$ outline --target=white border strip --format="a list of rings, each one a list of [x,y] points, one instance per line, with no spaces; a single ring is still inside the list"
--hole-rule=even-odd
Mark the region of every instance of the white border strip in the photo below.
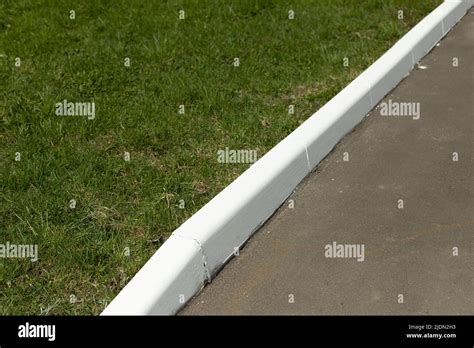
[[[101,315],[123,315],[174,314],[208,282],[233,254],[274,212],[287,198],[301,181],[331,150],[339,141],[346,134],[362,120],[372,108],[408,74],[416,63],[431,50],[434,46],[466,12],[473,5],[474,0],[446,0],[411,30],[371,66],[293,132],[278,144],[176,230],[109,305]]]

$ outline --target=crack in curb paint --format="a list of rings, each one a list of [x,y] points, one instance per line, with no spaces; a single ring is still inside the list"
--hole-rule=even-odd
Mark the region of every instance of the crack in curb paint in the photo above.
[[[197,239],[184,236],[178,234],[174,234],[174,236],[179,237],[185,239],[194,241],[198,247],[201,255],[204,269],[205,283],[206,284],[212,283],[211,282],[211,277],[208,266],[207,262],[207,258],[204,252],[204,250],[201,244]]]
[[[307,147],[308,146],[304,145],[304,148],[306,156],[308,167],[308,168],[311,173],[312,168],[311,167],[309,156]]]

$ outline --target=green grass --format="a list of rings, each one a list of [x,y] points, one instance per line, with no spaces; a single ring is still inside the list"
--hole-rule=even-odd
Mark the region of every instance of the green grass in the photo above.
[[[249,164],[220,164],[217,160],[218,149],[257,149],[260,157],[293,130],[373,62],[416,23],[439,4],[440,0],[353,1],[343,0],[299,1],[99,1],[5,0],[0,3],[0,150],[1,170],[0,243],[38,244],[40,260],[34,263],[24,259],[0,259],[0,314],[98,314],[161,245],[157,240],[168,235],[247,168]],[[55,115],[55,103],[63,101],[96,102],[96,117],[92,120],[82,117],[60,117]],[[178,20],[179,9],[186,10],[186,20]],[[179,104],[185,104],[185,115],[177,113]],[[124,57],[131,57],[131,67],[124,67]],[[289,9],[295,10],[295,20],[288,20]],[[75,209],[68,208],[70,199],[78,201]],[[131,154],[130,163],[123,160],[125,150]],[[404,20],[397,19],[397,10],[404,10]],[[76,10],[76,20],[69,19],[70,9]],[[240,67],[233,67],[234,57],[240,58]],[[288,114],[289,104],[295,105],[295,114]],[[15,67],[15,57],[21,57],[21,67]],[[349,67],[343,67],[343,57],[349,57]],[[21,152],[21,161],[15,161],[15,152]],[[70,295],[75,295],[78,302],[70,303]],[[184,199],[185,210],[177,205]],[[123,255],[128,246],[131,254]]]

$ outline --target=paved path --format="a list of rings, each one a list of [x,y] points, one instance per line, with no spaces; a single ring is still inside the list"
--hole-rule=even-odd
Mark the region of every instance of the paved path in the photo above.
[[[350,134],[336,148],[300,186],[293,196],[294,208],[290,209],[287,203],[255,234],[243,249],[218,275],[180,314],[474,314],[474,164],[473,152],[474,96],[474,15],[472,10],[420,64],[427,68],[414,70],[384,101],[420,103],[420,118],[416,121],[412,117],[380,116],[380,105]],[[334,243],[364,245],[364,261],[348,258],[325,258],[325,245]],[[453,56],[459,59],[459,67],[452,67]],[[453,152],[459,153],[459,161],[453,161]],[[453,256],[453,247],[459,248],[459,256]],[[398,207],[399,199],[403,199],[403,210]],[[344,161],[344,152],[349,154],[349,161]],[[403,303],[399,303],[399,294],[403,294]]]

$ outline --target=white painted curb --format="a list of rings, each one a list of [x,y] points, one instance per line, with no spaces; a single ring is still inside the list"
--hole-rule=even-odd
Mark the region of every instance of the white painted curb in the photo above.
[[[274,212],[285,200],[306,175],[327,155],[340,139],[359,123],[375,105],[399,83],[411,70],[416,63],[431,50],[434,46],[466,12],[473,5],[474,0],[446,0],[412,29],[379,59],[298,128],[278,144],[176,230],[102,313],[102,315],[121,315],[174,314],[211,279],[233,254]]]

